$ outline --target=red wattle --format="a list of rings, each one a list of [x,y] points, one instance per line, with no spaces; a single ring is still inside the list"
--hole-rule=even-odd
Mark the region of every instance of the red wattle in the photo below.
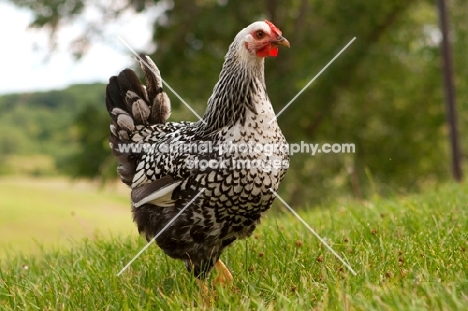
[[[256,55],[260,57],[267,57],[269,54],[269,49],[267,46],[261,49],[256,52]]]
[[[256,52],[256,55],[260,57],[268,57],[266,56],[276,57],[278,54],[278,47],[274,46],[265,46],[265,47],[261,49]]]
[[[277,46],[273,46],[270,50],[269,52],[269,56],[274,57],[276,57],[278,54],[278,48]]]

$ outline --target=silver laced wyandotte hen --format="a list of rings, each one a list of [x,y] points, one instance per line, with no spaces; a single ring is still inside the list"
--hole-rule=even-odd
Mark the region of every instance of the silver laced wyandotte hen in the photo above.
[[[226,55],[219,79],[214,88],[202,120],[195,122],[166,122],[170,114],[170,102],[163,89],[159,70],[149,57],[141,54],[140,65],[145,74],[146,86],[142,85],[136,74],[129,68],[110,78],[106,91],[106,105],[111,118],[110,147],[119,164],[117,169],[122,181],[131,187],[131,197],[133,218],[139,230],[149,241],[159,233],[155,243],[170,257],[182,260],[188,270],[200,281],[206,278],[209,271],[215,266],[218,271],[217,283],[232,283],[232,275],[220,259],[222,252],[237,239],[243,239],[251,235],[260,221],[262,214],[269,209],[275,198],[273,191],[277,191],[289,165],[289,157],[284,136],[278,126],[272,106],[267,94],[264,76],[264,59],[268,56],[277,56],[279,45],[289,47],[289,43],[278,28],[269,21],[258,21],[243,29],[237,34]],[[183,212],[164,230],[166,226],[184,208]],[[211,146],[211,148],[195,148],[199,146]],[[251,145],[257,146],[253,152]]]

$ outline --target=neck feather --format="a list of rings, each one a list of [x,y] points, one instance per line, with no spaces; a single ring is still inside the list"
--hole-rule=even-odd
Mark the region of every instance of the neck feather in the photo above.
[[[212,94],[208,101],[208,106],[203,118],[206,123],[200,123],[200,130],[204,135],[216,132],[224,127],[234,126],[238,121],[244,126],[246,114],[249,110],[255,114],[257,113],[255,105],[257,96],[266,96],[266,88],[264,78],[264,59],[250,55],[248,51],[242,46],[238,42],[234,41],[231,45],[225,59],[219,80],[215,86]]]

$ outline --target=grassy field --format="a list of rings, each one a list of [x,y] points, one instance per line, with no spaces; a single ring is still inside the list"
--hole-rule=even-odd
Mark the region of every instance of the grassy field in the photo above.
[[[92,239],[97,232],[105,236],[121,233],[127,235],[131,232],[135,232],[130,213],[128,190],[122,187],[114,187],[110,186],[105,189],[100,189],[98,184],[79,182],[71,183],[65,180],[57,179],[2,178],[0,184],[0,258],[19,251],[29,253],[36,252],[43,247],[47,248],[54,247],[59,248],[70,247],[74,245],[74,240],[79,240],[85,237]]]
[[[436,191],[421,195],[391,199],[376,198],[365,202],[345,202],[300,213],[306,221],[344,257],[358,273],[355,277],[308,232],[298,220],[286,212],[270,213],[253,237],[244,242],[238,242],[223,255],[223,259],[234,275],[233,287],[212,287],[211,282],[214,272],[207,284],[216,292],[216,298],[211,305],[206,305],[194,280],[185,270],[182,263],[168,258],[157,247],[151,247],[136,260],[130,268],[117,278],[117,273],[146,243],[133,235],[126,237],[96,237],[76,243],[73,248],[59,251],[43,251],[35,255],[16,255],[2,261],[0,276],[0,306],[5,310],[177,310],[198,309],[243,310],[465,310],[468,303],[468,193],[466,185],[447,185]],[[115,203],[119,206],[124,200],[118,198]],[[100,200],[112,200],[104,195]]]

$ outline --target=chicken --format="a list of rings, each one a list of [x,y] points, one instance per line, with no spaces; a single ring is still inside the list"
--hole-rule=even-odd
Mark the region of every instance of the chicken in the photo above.
[[[210,98],[203,119],[197,122],[166,122],[170,114],[170,100],[164,92],[159,70],[149,57],[141,55],[140,65],[145,74],[146,87],[142,85],[134,72],[128,68],[110,78],[106,91],[106,105],[111,118],[110,146],[119,164],[118,171],[122,181],[131,187],[131,197],[133,218],[139,230],[149,241],[159,234],[156,240],[157,245],[169,256],[183,261],[188,271],[200,280],[205,279],[212,268],[216,267],[220,273],[217,281],[230,283],[233,277],[219,258],[222,253],[233,241],[249,237],[260,222],[261,215],[268,210],[275,198],[271,190],[277,191],[289,165],[289,157],[285,139],[276,121],[275,114],[267,94],[264,76],[264,58],[278,55],[278,46],[290,46],[278,28],[269,21],[258,21],[239,31],[229,48],[217,83]]]

